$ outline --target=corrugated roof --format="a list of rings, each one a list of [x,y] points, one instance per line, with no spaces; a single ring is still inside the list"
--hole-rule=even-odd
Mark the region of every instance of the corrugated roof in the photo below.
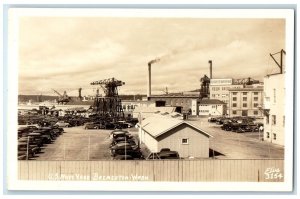
[[[199,103],[202,104],[227,104],[222,101],[215,99],[202,99],[204,100],[200,100]]]
[[[194,128],[200,132],[201,132],[209,137],[213,137],[212,136],[204,131],[193,125],[183,120],[181,120],[176,118],[168,117],[158,115],[156,116],[148,117],[142,121],[142,127],[144,131],[145,131],[153,137],[156,138],[165,133],[178,126],[182,124],[186,124]]]

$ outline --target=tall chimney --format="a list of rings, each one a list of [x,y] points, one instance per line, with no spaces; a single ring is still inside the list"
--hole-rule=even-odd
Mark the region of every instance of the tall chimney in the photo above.
[[[212,79],[212,60],[209,60],[208,62],[210,65],[210,79]]]
[[[147,97],[149,98],[151,95],[151,64],[149,61],[148,66],[148,90]]]
[[[82,98],[81,93],[82,88],[79,88],[79,96],[77,96],[81,99]]]

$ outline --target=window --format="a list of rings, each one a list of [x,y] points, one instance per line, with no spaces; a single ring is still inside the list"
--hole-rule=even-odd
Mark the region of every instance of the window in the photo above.
[[[237,111],[232,111],[232,114],[235,114],[233,115],[237,114]]]
[[[232,95],[237,95],[237,92],[232,92]]]
[[[258,111],[254,111],[254,113],[253,111],[254,115],[258,115]]]
[[[247,107],[247,103],[243,103],[243,107]]]
[[[272,115],[272,125],[276,125],[276,115]]]
[[[247,95],[247,92],[243,92],[243,95]]]
[[[188,138],[183,138],[181,142],[183,144],[189,144],[189,143],[188,140],[189,142]]]
[[[269,115],[267,115],[266,118],[266,124],[269,124]]]
[[[273,140],[276,140],[276,133],[273,133]]]
[[[247,97],[243,97],[243,101],[247,101]]]
[[[269,138],[270,138],[270,133],[268,131],[266,137]]]
[[[258,97],[254,97],[254,101],[258,101]]]
[[[254,95],[258,95],[258,92],[254,92]]]
[[[233,97],[232,99],[233,101],[237,101],[237,97]]]
[[[283,116],[283,128],[285,125],[285,116]]]
[[[212,94],[212,98],[216,97],[215,96],[215,94]]]
[[[258,107],[258,103],[254,103],[253,105],[254,107]]]
[[[274,103],[276,103],[276,89],[273,89],[273,95]]]
[[[238,104],[234,103],[233,102],[232,107],[237,107],[237,105]]]

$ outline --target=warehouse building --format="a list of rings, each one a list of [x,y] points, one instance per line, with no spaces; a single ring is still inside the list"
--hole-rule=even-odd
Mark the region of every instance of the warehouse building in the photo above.
[[[139,138],[141,143],[144,143],[151,152],[159,152],[163,148],[168,148],[179,153],[180,157],[188,157],[209,158],[209,138],[212,136],[195,126],[183,120],[166,116],[162,116],[156,115],[156,116],[145,118],[139,125]]]
[[[193,100],[197,100],[199,97],[200,96],[190,95],[192,96],[182,95],[162,95],[158,96],[152,96],[148,97],[148,100],[156,104],[154,105],[157,107],[169,106],[176,107],[176,111],[180,113],[191,111],[192,103]]]
[[[285,74],[272,74],[274,75],[269,75],[264,78],[264,91],[265,93],[263,109],[265,113],[264,122],[264,140],[273,143],[278,144],[284,146],[285,124],[285,83],[284,85],[285,79]]]
[[[227,108],[226,107],[226,103],[219,100],[213,99],[204,99],[199,101],[199,111],[198,115],[201,116],[224,116],[226,113]]]

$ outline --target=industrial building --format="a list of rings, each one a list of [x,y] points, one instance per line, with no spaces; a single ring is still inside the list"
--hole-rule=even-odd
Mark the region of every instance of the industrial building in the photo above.
[[[285,87],[283,83],[285,80],[285,74],[277,74],[275,75],[271,75],[264,78],[265,85],[264,86],[265,95],[263,108],[266,114],[264,121],[264,140],[270,142],[281,145],[284,145],[285,125]]]
[[[263,117],[263,113],[259,108],[263,103],[263,88],[262,86],[256,87],[252,86],[248,86],[244,88],[237,88],[229,89],[229,105],[228,110],[229,116],[246,116]]]
[[[222,101],[227,104],[228,107],[229,105],[229,89],[236,88],[241,88],[244,86],[241,84],[233,84],[233,79],[228,78],[226,79],[211,79],[210,82],[210,99],[214,99]]]
[[[181,157],[188,157],[209,158],[209,138],[213,137],[207,133],[184,120],[179,119],[166,116],[156,115],[156,116],[145,118],[139,125],[139,136],[140,142],[145,144],[150,151],[154,153],[159,151],[163,148],[168,148],[171,150],[177,151]]]
[[[264,77],[264,93],[265,93],[263,106],[261,108],[265,116],[264,119],[264,140],[273,143],[284,146],[285,138],[285,73],[283,70],[283,58],[284,60],[283,54],[284,56],[286,51],[282,50],[274,54],[270,54],[270,55],[278,66],[280,70],[280,73],[271,74]],[[272,56],[276,54],[280,54],[280,60],[279,62]]]
[[[226,113],[227,108],[226,107],[226,103],[223,102],[219,100],[213,99],[202,99],[204,100],[200,100],[198,106],[199,104],[199,108],[198,115],[201,116],[224,116]]]

